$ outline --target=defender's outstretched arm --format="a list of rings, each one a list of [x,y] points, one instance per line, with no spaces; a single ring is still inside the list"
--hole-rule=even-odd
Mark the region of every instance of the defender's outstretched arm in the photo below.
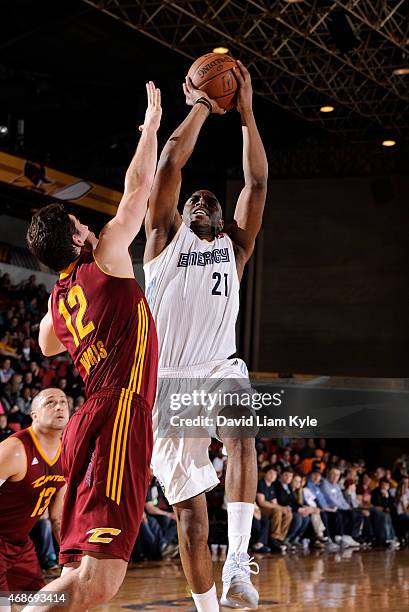
[[[102,230],[98,247],[99,252],[110,248],[122,251],[127,251],[129,246],[139,231],[146,213],[147,203],[154,177],[157,161],[157,131],[159,127],[162,113],[161,104],[161,92],[151,81],[146,85],[148,102],[144,123],[141,128],[142,132],[135,154],[126,173],[124,193],[115,216]]]

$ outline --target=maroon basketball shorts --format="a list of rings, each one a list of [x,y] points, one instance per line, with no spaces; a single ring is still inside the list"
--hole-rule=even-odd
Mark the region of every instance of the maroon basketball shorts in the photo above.
[[[60,555],[60,564],[81,560],[82,552],[103,553],[110,557],[129,560],[140,527],[149,479],[149,472],[152,449],[152,431],[151,408],[142,397],[127,389],[118,390],[106,389],[93,394],[87,401],[71,418],[64,432],[62,444],[62,463],[67,485],[62,516]]]
[[[18,543],[9,542],[0,537],[0,591],[36,591],[41,589],[45,584],[34,546],[32,540],[28,537],[24,542]],[[10,516],[10,522],[14,518]]]

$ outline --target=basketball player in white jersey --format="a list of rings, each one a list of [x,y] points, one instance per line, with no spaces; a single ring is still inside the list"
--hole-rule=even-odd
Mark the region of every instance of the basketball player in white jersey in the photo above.
[[[239,286],[245,265],[253,252],[255,240],[260,228],[266,195],[268,166],[264,149],[252,111],[252,87],[249,71],[239,62],[235,75],[239,83],[238,102],[243,134],[243,165],[245,184],[237,202],[233,222],[224,229],[221,207],[215,195],[204,189],[194,192],[185,204],[182,219],[177,210],[181,184],[181,171],[191,155],[202,127],[210,114],[224,114],[222,109],[187,80],[183,86],[187,104],[193,108],[168,140],[161,154],[145,223],[147,239],[144,261],[147,297],[156,323],[159,343],[159,378],[235,378],[248,379],[247,367],[241,359],[227,359],[236,352],[235,325],[239,308]],[[156,431],[153,456],[153,468],[177,517],[181,560],[198,612],[216,612],[219,608],[208,544],[208,520],[205,493],[220,482],[208,457],[209,435],[199,438],[179,438],[159,437]],[[254,438],[226,437],[223,431],[217,431],[228,450],[227,485],[229,551],[223,571],[223,591],[221,604],[228,607],[257,609],[258,593],[251,581],[253,563],[247,554],[256,492],[257,470]],[[158,424],[158,414],[154,414],[154,431]]]

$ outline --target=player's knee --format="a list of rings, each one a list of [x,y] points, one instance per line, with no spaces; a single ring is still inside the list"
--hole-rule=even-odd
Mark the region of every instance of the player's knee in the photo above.
[[[247,438],[235,437],[226,437],[224,440],[224,444],[226,448],[228,456],[231,458],[233,455],[249,457],[256,452],[255,447],[254,437]]]
[[[248,406],[227,406],[218,414],[218,420],[217,435],[224,443],[227,446],[228,441],[232,439],[235,440],[239,439],[243,440],[255,438],[258,432],[258,427],[256,415],[254,413]]]
[[[179,517],[179,529],[180,535],[183,541],[183,545],[189,549],[197,549],[200,547],[207,547],[208,535],[207,516],[203,521],[203,517],[199,516],[192,512],[186,513],[187,512],[182,512]]]
[[[86,602],[88,606],[94,605],[106,602],[113,598],[117,593],[123,581],[123,573],[115,571],[112,567],[107,573],[102,567],[90,567],[82,565],[78,568],[79,578],[78,583],[80,594],[80,598],[81,602]]]

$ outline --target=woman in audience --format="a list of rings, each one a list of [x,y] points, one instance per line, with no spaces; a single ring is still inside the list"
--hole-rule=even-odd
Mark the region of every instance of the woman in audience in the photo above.
[[[409,477],[405,476],[401,481],[397,487],[395,499],[397,514],[397,530],[400,538],[403,544],[409,543]]]

